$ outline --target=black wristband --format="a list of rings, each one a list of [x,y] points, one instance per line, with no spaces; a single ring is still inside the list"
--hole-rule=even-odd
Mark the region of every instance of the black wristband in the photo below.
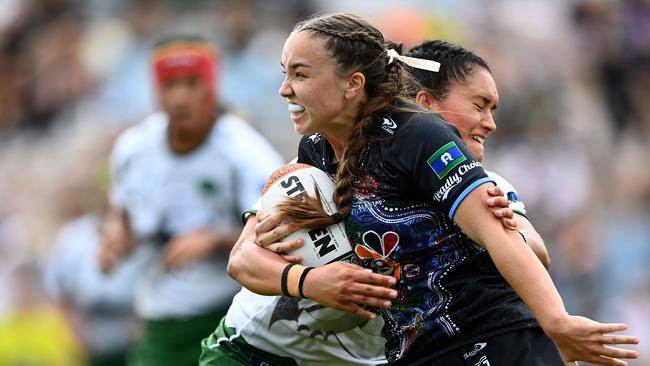
[[[306,267],[303,271],[300,277],[298,287],[299,294],[301,298],[305,298],[304,294],[303,293],[303,285],[307,275],[309,271],[310,271],[315,268],[313,267]]]
[[[288,283],[287,285],[288,280],[288,276],[289,270],[297,263],[289,263],[284,269],[282,273],[281,280],[281,289],[284,296],[288,296],[291,297],[291,296],[288,290]]]
[[[242,223],[245,225],[249,218],[257,214],[257,210],[251,208],[244,211],[241,216]]]

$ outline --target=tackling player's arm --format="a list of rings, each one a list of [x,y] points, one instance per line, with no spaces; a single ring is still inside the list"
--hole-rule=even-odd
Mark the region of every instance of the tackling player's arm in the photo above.
[[[504,228],[513,230],[518,229],[520,234],[547,270],[550,266],[550,257],[543,239],[533,226],[526,216],[519,212],[513,212],[503,190],[498,186],[493,186],[486,189],[489,196],[486,202],[491,211],[495,217],[500,219]]]
[[[359,266],[344,262],[335,262],[324,266],[313,268],[305,278],[303,289],[303,293],[306,297],[318,302],[322,305],[353,313],[368,319],[372,319],[377,316],[358,305],[368,305],[378,307],[391,307],[391,300],[397,296],[397,292],[389,287],[396,281],[391,277],[373,273]],[[258,220],[256,216],[250,216],[237,242],[231,252],[227,270],[229,275],[245,287],[254,292],[264,295],[282,296],[281,280],[283,271],[289,263],[288,258],[295,262],[301,259],[294,256],[284,257],[277,253],[256,244],[256,227]],[[268,226],[271,232],[273,227]]]
[[[547,270],[550,266],[551,260],[543,239],[539,233],[535,229],[530,221],[524,216],[516,213],[513,218],[515,221],[521,235],[543,265]]]

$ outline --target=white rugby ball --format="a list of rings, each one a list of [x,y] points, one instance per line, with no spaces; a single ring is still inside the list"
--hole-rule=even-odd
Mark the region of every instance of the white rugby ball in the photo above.
[[[265,185],[262,197],[262,209],[267,212],[273,212],[277,211],[276,205],[281,202],[287,197],[298,197],[305,193],[312,197],[316,198],[316,183],[319,190],[323,207],[328,214],[334,214],[337,210],[332,198],[335,187],[335,183],[331,177],[320,169],[306,164],[292,163],[279,168],[270,176]],[[350,261],[354,256],[353,248],[346,234],[344,221],[324,228],[308,230],[298,230],[280,241],[287,241],[301,238],[305,241],[303,246],[291,252],[290,255],[298,255],[302,257],[302,264],[306,266],[319,266],[340,260]]]

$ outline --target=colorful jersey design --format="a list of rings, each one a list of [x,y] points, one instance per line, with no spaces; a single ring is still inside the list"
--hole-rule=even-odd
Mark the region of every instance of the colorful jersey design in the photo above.
[[[402,112],[379,118],[374,136],[379,138],[367,144],[360,157],[360,163],[366,174],[355,182],[352,210],[346,222],[348,234],[355,244],[355,251],[364,266],[396,278],[399,295],[392,308],[381,312],[386,322],[382,334],[387,338],[386,353],[389,361],[416,364],[479,338],[536,325],[531,313],[499,273],[486,251],[463,234],[453,221],[454,214],[463,199],[479,186],[492,181],[464,145],[456,129],[429,113],[412,113]],[[333,152],[326,140],[318,134],[301,139],[298,162],[314,165],[328,172],[335,172],[336,165],[330,163]],[[383,127],[388,119],[392,134]]]

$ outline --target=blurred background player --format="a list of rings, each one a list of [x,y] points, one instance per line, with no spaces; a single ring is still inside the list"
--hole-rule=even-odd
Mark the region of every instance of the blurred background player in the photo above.
[[[84,156],[84,160],[72,163],[60,193],[63,197],[59,210],[62,216],[68,218],[57,233],[46,263],[44,278],[46,289],[61,309],[82,350],[83,365],[94,366],[115,366],[126,365],[127,356],[137,339],[140,329],[139,324],[133,312],[134,280],[147,261],[147,254],[143,247],[120,263],[108,274],[102,273],[95,257],[100,244],[100,227],[107,204],[106,190],[108,185],[107,156],[116,134],[107,136],[101,136]]]
[[[219,103],[215,86],[218,76],[219,59],[214,47],[199,36],[169,38],[154,45],[151,60],[163,113],[155,114],[125,131],[118,139],[112,151],[111,170],[113,184],[110,193],[110,208],[103,228],[102,243],[98,256],[101,267],[107,272],[136,245],[145,245],[154,253],[150,265],[140,275],[135,297],[135,308],[138,315],[145,320],[143,334],[132,359],[134,365],[195,365],[200,353],[200,340],[209,333],[224,314],[239,286],[227,276],[225,270],[229,251],[237,238],[240,228],[240,212],[251,205],[259,194],[267,177],[283,161],[269,143],[242,119],[224,110]]]

